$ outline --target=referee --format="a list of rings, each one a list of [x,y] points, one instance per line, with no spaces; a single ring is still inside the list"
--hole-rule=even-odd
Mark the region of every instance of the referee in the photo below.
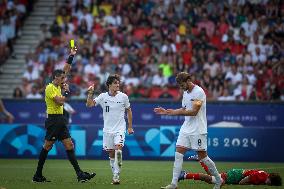
[[[93,178],[97,174],[84,172],[80,169],[74,151],[74,145],[71,139],[69,131],[67,127],[68,121],[63,115],[63,105],[70,93],[68,84],[65,83],[66,79],[66,74],[70,71],[72,62],[77,50],[76,48],[71,48],[71,52],[65,65],[63,70],[55,70],[52,75],[52,82],[46,86],[45,93],[45,101],[47,109],[47,118],[45,121],[45,126],[46,130],[45,141],[42,149],[40,153],[36,172],[32,180],[34,182],[50,182],[42,174],[42,170],[49,151],[51,150],[56,140],[58,140],[62,142],[66,150],[67,155],[69,160],[73,166],[76,172],[77,176],[78,182],[85,182]]]

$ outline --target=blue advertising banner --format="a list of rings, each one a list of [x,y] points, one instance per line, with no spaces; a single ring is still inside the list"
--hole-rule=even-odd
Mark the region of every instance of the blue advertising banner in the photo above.
[[[231,161],[261,161],[284,162],[284,154],[283,150],[279,150],[279,147],[284,146],[284,140],[282,139],[284,135],[284,128],[208,128],[208,152],[214,160]],[[124,159],[159,160],[173,159],[174,157],[176,139],[179,131],[180,126],[172,126],[162,125],[160,126],[145,127],[143,126],[135,126],[135,135],[127,135],[123,155]],[[0,124],[0,158],[37,158],[43,144],[45,133],[43,126],[31,124],[26,125],[14,124]],[[102,135],[103,137],[102,127],[98,125],[79,125],[73,124],[70,128],[71,135],[75,144],[75,152],[79,158],[96,159],[106,159],[107,157],[102,148]],[[54,158],[65,158],[65,151],[61,143],[57,143],[49,153],[49,157]],[[192,155],[193,151],[185,155],[187,156]]]
[[[263,104],[256,104],[248,103],[250,104],[238,103],[207,103],[207,113],[208,125],[214,124],[222,121],[235,122],[246,127],[284,127],[284,104],[279,104],[275,103],[271,104],[267,103]],[[168,102],[170,103],[154,102],[149,103],[137,102],[132,102],[131,105],[133,113],[133,123],[139,125],[151,126],[154,125],[181,125],[184,119],[184,116],[159,116],[154,114],[153,108],[160,106],[170,108],[177,108],[181,107],[181,103]],[[4,102],[6,107],[15,117],[15,123],[28,124],[32,123],[35,124],[43,124],[46,115],[45,110],[45,105],[43,101],[28,101],[5,100]],[[70,103],[76,112],[72,117],[73,123],[78,124],[103,124],[102,115],[102,111],[100,107],[91,108],[87,108],[84,101],[71,101]]]

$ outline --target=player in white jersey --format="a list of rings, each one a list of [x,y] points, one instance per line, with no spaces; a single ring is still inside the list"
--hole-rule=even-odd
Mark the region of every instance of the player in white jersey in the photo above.
[[[108,152],[109,156],[111,169],[113,174],[112,184],[120,184],[119,174],[121,169],[122,161],[122,147],[123,149],[125,139],[126,123],[124,116],[125,114],[125,110],[127,111],[128,123],[128,133],[133,135],[134,131],[132,125],[132,113],[128,97],[126,94],[119,91],[120,81],[120,77],[117,75],[112,75],[107,78],[106,84],[109,90],[108,92],[102,93],[97,97],[93,99],[94,90],[94,86],[89,87],[88,92],[87,102],[86,103],[87,107],[91,107],[96,105],[100,105],[102,107],[103,111],[104,126],[103,129],[103,146],[104,150]]]
[[[216,182],[214,189],[218,189],[221,188],[222,180],[214,163],[207,155],[207,130],[206,107],[206,96],[202,88],[196,85],[191,82],[191,78],[189,74],[185,72],[182,72],[177,75],[176,80],[177,83],[184,92],[182,102],[182,108],[178,109],[165,109],[161,107],[154,108],[154,112],[161,115],[181,115],[185,116],[185,120],[180,130],[176,145],[175,160],[173,170],[173,175],[171,184],[160,188],[169,189],[177,189],[178,178],[181,172],[182,168],[184,154],[189,150],[195,150],[197,153],[200,161],[204,163],[208,167],[211,174],[215,176]]]

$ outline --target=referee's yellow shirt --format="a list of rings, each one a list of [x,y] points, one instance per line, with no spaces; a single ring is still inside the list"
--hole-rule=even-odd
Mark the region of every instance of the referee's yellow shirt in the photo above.
[[[63,105],[60,105],[55,102],[54,99],[55,96],[62,96],[61,91],[61,87],[59,86],[57,87],[53,84],[51,83],[47,85],[45,91],[45,99],[47,110],[47,114],[63,114]]]

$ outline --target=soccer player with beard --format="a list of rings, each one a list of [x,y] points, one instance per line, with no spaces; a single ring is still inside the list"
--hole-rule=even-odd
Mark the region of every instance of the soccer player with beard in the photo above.
[[[185,116],[185,120],[179,132],[179,135],[176,144],[175,160],[174,162],[172,182],[168,185],[160,188],[165,189],[176,189],[177,187],[178,179],[182,169],[183,159],[185,153],[189,150],[195,150],[197,153],[200,161],[207,165],[211,174],[216,178],[214,189],[219,189],[222,185],[222,180],[219,174],[214,162],[208,157],[207,152],[207,130],[206,107],[206,96],[202,88],[192,83],[191,78],[189,74],[185,72],[177,73],[176,82],[184,92],[182,102],[182,108],[176,109],[165,109],[161,107],[154,108],[154,112],[160,115],[181,116],[179,115]]]

